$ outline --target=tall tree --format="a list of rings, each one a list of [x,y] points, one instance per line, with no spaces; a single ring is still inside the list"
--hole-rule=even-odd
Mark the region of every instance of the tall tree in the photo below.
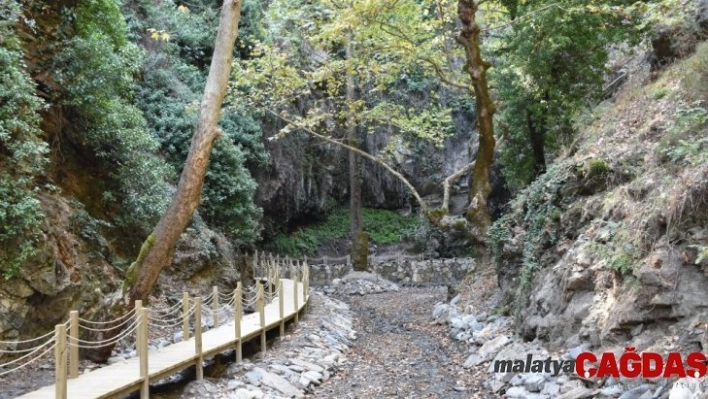
[[[214,50],[207,80],[199,111],[195,133],[192,139],[188,156],[178,184],[177,190],[166,212],[162,217],[154,231],[143,244],[138,258],[129,268],[124,286],[129,292],[129,300],[131,304],[137,299],[146,299],[162,270],[171,264],[176,244],[181,234],[187,226],[200,202],[201,193],[212,148],[216,139],[223,134],[218,126],[223,101],[227,90],[231,69],[234,45],[238,32],[241,8],[241,0],[224,0],[222,7]]]
[[[477,121],[479,134],[479,143],[476,160],[471,178],[470,203],[467,210],[467,219],[475,237],[482,241],[488,227],[492,224],[487,202],[488,197],[491,192],[490,177],[490,172],[494,157],[496,142],[494,131],[493,117],[496,110],[496,106],[490,95],[487,77],[487,71],[491,65],[482,58],[479,38],[481,30],[476,18],[479,10],[478,2],[474,0],[458,0],[458,16],[461,22],[461,30],[456,40],[464,47],[466,63],[465,70],[469,76],[474,89]]]
[[[359,160],[357,154],[352,151],[348,151],[349,163],[350,195],[350,237],[351,247],[350,254],[354,270],[363,271],[368,268],[368,238],[362,227],[361,211],[362,205],[362,192]],[[354,116],[354,109],[352,105],[355,99],[355,84],[353,71],[347,69],[346,86],[346,105],[347,109],[346,118],[347,142],[350,146],[358,148],[357,127]],[[350,35],[346,45],[346,59],[351,60],[353,56],[352,49],[351,37]]]

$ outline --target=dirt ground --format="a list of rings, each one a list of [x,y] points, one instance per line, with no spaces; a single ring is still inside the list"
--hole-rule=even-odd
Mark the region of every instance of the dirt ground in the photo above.
[[[350,367],[323,384],[309,397],[326,399],[339,398],[466,398],[489,398],[497,396],[486,392],[481,386],[482,377],[462,368],[467,353],[465,345],[446,336],[447,329],[432,322],[432,309],[435,304],[446,300],[447,288],[404,288],[397,292],[338,298],[350,304],[355,314],[354,328],[359,332],[355,345],[346,355],[350,362]]]

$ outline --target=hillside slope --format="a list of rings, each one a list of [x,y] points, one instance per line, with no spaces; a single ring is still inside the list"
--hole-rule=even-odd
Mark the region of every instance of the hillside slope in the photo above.
[[[663,354],[667,349],[708,350],[700,344],[708,323],[708,160],[708,43],[702,43],[693,56],[671,66],[659,74],[652,74],[645,63],[638,63],[629,80],[617,94],[583,117],[579,137],[542,177],[521,193],[511,204],[511,212],[495,223],[489,234],[499,281],[504,293],[514,303],[510,309],[517,317],[517,331],[527,340],[538,338],[549,342],[556,348],[567,348],[589,342],[594,347],[635,346],[639,352],[656,349]]]

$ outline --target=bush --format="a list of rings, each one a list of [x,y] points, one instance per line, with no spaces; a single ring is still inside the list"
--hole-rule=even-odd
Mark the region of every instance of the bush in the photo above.
[[[350,209],[340,208],[329,215],[326,221],[315,225],[303,228],[289,235],[278,233],[265,249],[278,253],[295,257],[314,256],[322,241],[332,239],[341,239],[349,237]],[[408,238],[420,223],[420,219],[413,216],[403,216],[393,211],[378,209],[362,208],[362,226],[364,231],[368,233],[371,240],[379,244],[391,244],[403,241]]]
[[[37,195],[39,190],[35,177],[43,173],[47,162],[47,147],[39,138],[40,133],[38,112],[42,106],[42,101],[36,96],[33,82],[27,73],[15,27],[20,12],[18,3],[11,1],[0,4],[0,13],[5,21],[0,25],[0,272],[7,278],[17,276],[21,271],[21,266],[29,259],[40,239],[43,214]]]

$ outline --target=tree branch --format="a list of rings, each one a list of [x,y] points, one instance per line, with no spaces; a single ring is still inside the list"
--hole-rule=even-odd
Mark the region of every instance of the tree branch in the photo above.
[[[268,109],[267,112],[294,126],[319,139],[346,149],[355,153],[371,161],[384,168],[392,174],[408,188],[419,204],[423,213],[427,215],[428,211],[428,206],[410,182],[400,173],[378,158],[362,150],[343,143],[324,135],[318,133],[308,127],[299,125],[294,121],[280,114]]]

